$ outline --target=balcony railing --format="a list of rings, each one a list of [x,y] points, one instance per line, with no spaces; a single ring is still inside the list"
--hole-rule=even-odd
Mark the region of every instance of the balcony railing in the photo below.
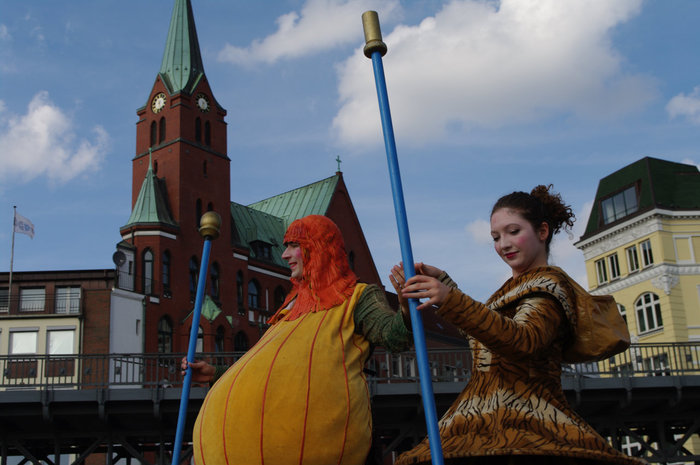
[[[27,389],[71,389],[180,387],[183,383],[180,371],[180,361],[185,354],[82,354],[78,355],[0,355],[0,389],[6,390]],[[610,359],[593,363],[563,366],[563,376],[602,377],[600,378],[700,375],[700,343],[656,343],[652,344],[633,344],[629,350]],[[379,383],[418,382],[415,352],[411,351],[393,354],[377,349],[367,363],[366,371],[372,382]],[[463,382],[469,379],[471,364],[470,350],[430,349],[427,355],[434,382]],[[197,358],[206,360],[213,364],[229,366],[241,357],[245,352],[199,354]]]

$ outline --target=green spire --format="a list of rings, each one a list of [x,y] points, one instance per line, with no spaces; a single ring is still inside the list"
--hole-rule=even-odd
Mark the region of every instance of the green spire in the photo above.
[[[182,91],[191,94],[197,84],[204,75],[204,71],[192,9],[190,0],[175,0],[174,6],[161,68],[159,73],[171,95]]]
[[[151,153],[149,148],[149,166],[147,172],[137,199],[135,203],[130,217],[127,223],[123,228],[140,224],[151,224],[168,225],[177,227],[177,223],[172,218],[170,214],[166,198],[165,189],[161,182],[156,176],[152,168]]]

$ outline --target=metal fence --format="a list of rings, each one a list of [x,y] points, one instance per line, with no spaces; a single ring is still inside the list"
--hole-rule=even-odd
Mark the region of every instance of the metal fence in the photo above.
[[[82,354],[78,355],[0,355],[0,390],[33,389],[72,389],[180,387],[182,383],[180,364],[184,354]],[[632,345],[630,349],[607,360],[591,363],[563,366],[563,376],[610,377],[632,377],[700,375],[700,343],[650,343]],[[379,349],[370,356],[365,371],[373,383],[397,383],[418,382],[415,352],[410,351],[394,354]],[[434,382],[463,382],[469,379],[471,366],[471,352],[467,349],[429,349],[428,360]],[[242,356],[245,352],[199,354],[197,358],[206,360],[215,365],[229,366]]]

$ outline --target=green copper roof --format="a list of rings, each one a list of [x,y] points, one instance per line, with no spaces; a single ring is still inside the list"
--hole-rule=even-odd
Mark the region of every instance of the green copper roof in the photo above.
[[[199,46],[191,4],[190,0],[176,0],[172,15],[161,68],[159,74],[171,94],[183,91],[191,94],[199,80],[204,76],[204,69]]]
[[[280,258],[284,248],[282,241],[286,229],[292,221],[310,214],[325,215],[328,209],[340,177],[336,175],[331,177],[246,206],[231,202],[231,210],[234,226],[234,234],[239,245],[250,248],[252,256],[256,256],[252,244],[256,241],[261,241],[272,245],[271,261],[278,265],[286,267],[288,263]]]
[[[631,186],[636,186],[639,206],[637,210],[619,221],[624,221],[647,212],[655,208],[670,210],[700,210],[700,173],[697,166],[667,161],[649,157],[645,157],[611,174],[600,180],[596,195],[595,203],[592,209],[583,238],[590,236],[617,223],[603,224],[601,217],[601,201]]]
[[[331,177],[249,205],[249,207],[283,219],[285,222],[285,228],[293,221],[299,218],[312,214],[324,215],[327,211],[334,192],[340,178],[338,174]]]
[[[135,203],[130,217],[127,223],[123,228],[136,225],[149,224],[167,225],[178,227],[177,223],[173,220],[169,211],[165,187],[162,181],[157,178],[152,168],[151,161],[149,157],[149,166],[139,194]]]

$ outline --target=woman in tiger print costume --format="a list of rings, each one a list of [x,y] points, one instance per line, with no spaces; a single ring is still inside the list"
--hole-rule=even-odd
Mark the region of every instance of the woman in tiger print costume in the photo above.
[[[558,194],[550,193],[551,186],[536,186],[531,193],[515,192],[499,199],[491,213],[491,230],[496,252],[511,267],[513,276],[483,304],[462,293],[444,272],[432,266],[417,264],[417,275],[406,282],[401,293],[403,298],[427,299],[418,310],[437,304],[438,314],[458,327],[469,338],[474,357],[471,380],[439,422],[445,464],[577,464],[644,464],[642,460],[629,457],[614,449],[567,404],[560,381],[563,349],[570,335],[576,301],[568,277],[558,268],[548,265],[549,246],[553,235],[563,227],[571,228],[575,216]],[[429,443],[425,440],[399,457],[396,465],[425,464],[431,461]],[[392,271],[393,279],[403,285],[403,271],[397,266]]]

